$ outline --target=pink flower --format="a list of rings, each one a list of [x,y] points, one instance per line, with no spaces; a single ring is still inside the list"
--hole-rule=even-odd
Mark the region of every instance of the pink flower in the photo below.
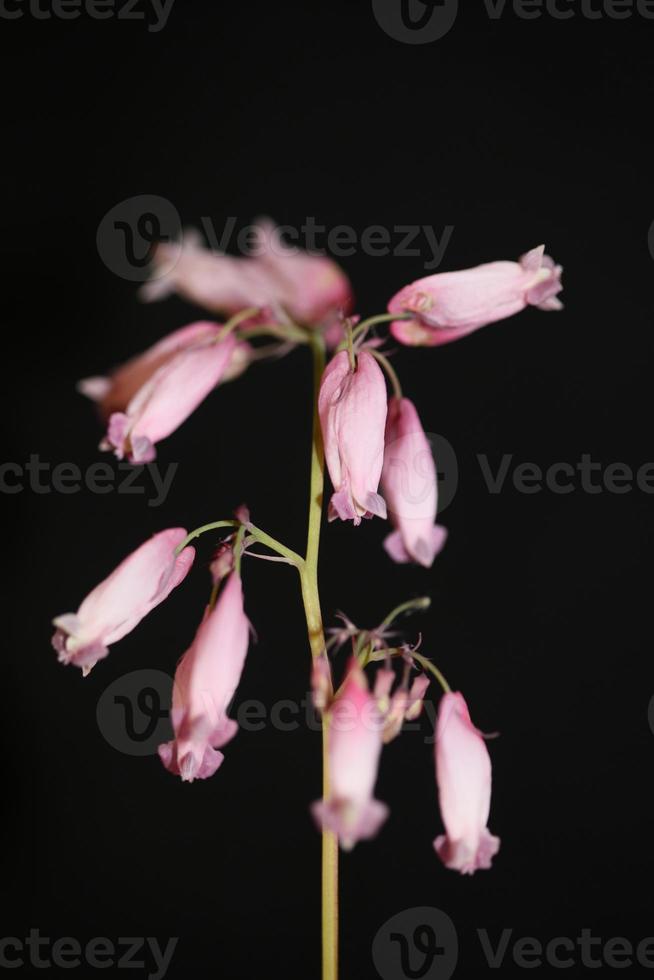
[[[461,693],[448,693],[442,698],[437,722],[435,756],[441,814],[447,835],[436,838],[434,846],[440,858],[447,867],[465,874],[473,874],[476,870],[490,868],[492,859],[499,850],[500,840],[490,834],[487,828],[491,796],[491,763],[483,736],[472,724],[466,703]]]
[[[354,657],[343,685],[326,716],[330,770],[330,795],[328,800],[318,801],[312,805],[312,813],[319,827],[332,831],[338,835],[342,848],[350,850],[358,840],[374,837],[388,816],[388,808],[373,797],[382,745],[383,721],[378,708],[376,698],[369,692],[366,678]]]
[[[255,228],[258,266],[269,274],[274,285],[275,300],[299,322],[312,325],[320,323],[327,318],[332,319],[336,312],[348,312],[352,303],[352,291],[349,281],[339,266],[327,256],[309,254],[284,242],[273,222],[263,219]],[[332,321],[330,328],[335,329]]]
[[[527,305],[534,305],[543,310],[560,310],[563,306],[556,296],[562,289],[561,281],[562,267],[554,264],[551,258],[544,254],[544,246],[539,246],[521,257],[520,262],[500,261],[457,272],[436,274],[416,281],[398,292],[387,305],[390,313],[415,313],[415,319],[393,321],[391,329],[395,338],[405,344],[433,346],[458,339],[489,323],[509,317],[525,309]]]
[[[147,301],[157,300],[174,291],[190,301],[211,310],[232,314],[250,306],[268,307],[274,311],[280,307],[299,322],[315,325],[339,311],[349,309],[352,297],[349,281],[338,265],[326,256],[312,255],[284,243],[277,228],[269,221],[263,220],[253,228],[253,255],[247,258],[226,256],[203,248],[196,233],[186,233],[183,243],[160,244],[155,251],[153,277],[141,290],[141,297]]]
[[[149,463],[156,457],[155,444],[171,434],[186,420],[209,393],[225,376],[237,346],[237,340],[231,334],[216,343],[212,341],[181,349],[159,367],[131,399],[125,412],[116,412],[110,416],[106,438],[100,443],[100,448],[106,450],[113,449],[119,460],[126,456],[132,463]]]
[[[176,557],[175,550],[187,536],[185,528],[172,528],[158,533],[126,558],[118,567],[85,598],[77,612],[60,615],[52,622],[57,628],[52,641],[61,663],[77,665],[87,675],[97,661],[107,656],[109,646],[124,637],[185,578],[193,562],[195,553],[193,547],[187,547]]]
[[[372,355],[365,351],[358,355],[356,369],[352,371],[348,351],[340,351],[329,363],[323,375],[318,404],[327,464],[335,491],[329,504],[329,519],[353,520],[355,525],[360,524],[362,517],[386,516],[386,504],[377,492],[383,464],[384,432],[387,409],[386,387],[382,372]]]
[[[242,582],[237,572],[232,572],[224,585],[214,608],[208,609],[191,646],[181,659],[176,670],[171,719],[175,735],[174,740],[159,746],[159,755],[165,767],[184,781],[207,778],[215,773],[224,760],[223,754],[216,750],[227,744],[236,734],[238,724],[227,716],[227,711],[240,680],[248,650],[249,624],[244,612]]]
[[[213,341],[218,337],[221,326],[208,320],[193,323],[175,331],[113,371],[108,377],[90,377],[79,382],[77,387],[80,392],[98,403],[101,412],[105,418],[115,412],[124,412],[130,401],[159,368],[172,360],[179,351]],[[251,349],[247,343],[241,343],[236,347],[222,380],[230,380],[243,372],[249,364]]]
[[[385,439],[384,460],[381,481],[390,519],[396,530],[386,538],[384,545],[389,555],[397,562],[404,563],[413,561],[429,568],[446,541],[447,531],[435,523],[437,511],[437,474],[430,446],[413,403],[405,398],[392,397],[389,402]]]
[[[153,260],[153,277],[141,287],[140,296],[146,302],[159,300],[174,292],[192,303],[214,312],[233,314],[251,306],[264,306],[272,299],[269,277],[262,274],[262,270],[247,259],[230,257],[204,248],[199,233],[190,230],[185,232],[182,243],[177,242],[157,244]]]

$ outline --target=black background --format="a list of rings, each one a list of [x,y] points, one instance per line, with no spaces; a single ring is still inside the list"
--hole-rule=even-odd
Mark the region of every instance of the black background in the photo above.
[[[437,906],[454,920],[462,947],[457,976],[486,975],[475,929],[548,939],[592,928],[595,935],[639,940],[654,933],[650,909],[653,737],[647,711],[654,684],[649,631],[653,499],[644,493],[517,493],[509,479],[500,494],[488,493],[475,454],[486,453],[495,469],[504,453],[545,468],[557,461],[623,462],[635,468],[652,459],[649,389],[652,346],[651,164],[652,21],[521,19],[508,10],[498,21],[468,9],[445,38],[428,45],[401,44],[381,31],[368,2],[312,5],[216,4],[178,0],[165,30],[152,34],[141,21],[1,20],[3,116],[4,460],[25,464],[34,452],[47,464],[96,462],[100,423],[73,386],[80,377],[101,372],[199,314],[177,299],[143,307],[133,285],[109,271],[96,250],[96,228],[110,207],[137,194],[159,194],[173,202],[186,225],[209,215],[218,229],[231,214],[244,226],[261,213],[298,226],[310,215],[326,226],[454,225],[442,271],[518,255],[542,241],[565,269],[564,313],[547,315],[534,309],[439,350],[400,350],[394,362],[429,431],[448,438],[459,460],[459,490],[442,517],[451,539],[431,571],[393,565],[381,551],[382,523],[330,526],[324,533],[321,574],[325,618],[342,608],[360,625],[373,625],[402,599],[429,592],[433,609],[406,625],[466,697],[478,726],[493,732],[494,794],[490,827],[503,841],[493,869],[466,880],[440,866],[430,843],[440,829],[427,720],[385,750],[377,794],[393,811],[381,835],[342,860],[342,976],[374,979],[371,942],[389,916],[415,906]],[[1,935],[63,937],[179,936],[169,977],[319,976],[319,840],[307,812],[320,787],[318,735],[304,730],[240,732],[215,778],[189,787],[172,778],[154,757],[138,758],[115,751],[95,721],[98,700],[111,682],[140,667],[171,671],[193,633],[207,593],[208,540],[188,581],[83,681],[79,671],[59,667],[50,646],[51,616],[70,609],[131,549],[158,528],[215,520],[247,500],[256,522],[298,549],[303,544],[309,437],[310,370],[306,350],[261,366],[213,395],[159,450],[159,464],[180,463],[169,497],[158,509],[133,494],[4,493],[3,735],[1,809],[4,818]],[[305,696],[309,663],[297,585],[291,569],[252,561],[246,568],[247,609],[257,631],[238,698],[274,703]],[[371,257],[359,251],[343,263],[354,284],[359,313],[379,313],[396,289],[423,274],[424,257]],[[501,975],[521,975],[508,956]]]

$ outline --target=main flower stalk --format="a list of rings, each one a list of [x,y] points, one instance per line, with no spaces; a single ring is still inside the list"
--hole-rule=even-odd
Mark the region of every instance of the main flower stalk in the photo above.
[[[314,395],[310,488],[307,543],[305,561],[300,569],[301,586],[309,640],[312,655],[315,659],[325,653],[325,644],[318,585],[318,563],[323,503],[324,479],[324,451],[318,409],[318,394],[325,363],[325,352],[323,337],[317,332],[312,334],[310,343],[313,357]],[[337,980],[338,972],[338,843],[336,835],[331,831],[323,830],[322,839],[322,980]],[[330,794],[330,780],[328,746],[328,720],[324,713],[322,724],[323,756],[323,799],[328,799]]]

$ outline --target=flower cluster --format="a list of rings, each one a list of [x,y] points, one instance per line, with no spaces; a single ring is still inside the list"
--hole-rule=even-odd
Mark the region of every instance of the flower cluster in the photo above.
[[[414,402],[406,397],[376,329],[385,322],[400,344],[431,346],[447,343],[532,305],[548,310],[560,309],[561,270],[537,247],[515,262],[495,262],[473,269],[425,277],[399,291],[388,303],[388,312],[361,322],[351,315],[352,291],[346,276],[330,259],[285,250],[275,227],[264,221],[257,228],[258,251],[251,259],[209,253],[190,235],[181,247],[162,243],[155,252],[153,275],[142,293],[150,301],[174,291],[213,312],[227,315],[227,322],[200,321],[176,331],[107,376],[80,381],[80,390],[96,402],[107,429],[100,446],[137,464],[154,459],[156,445],[177,429],[216,386],[241,375],[254,361],[280,356],[303,344],[332,352],[316,391],[314,457],[324,459],[334,488],[327,516],[358,524],[374,515],[392,524],[383,546],[393,561],[430,567],[445,542],[446,530],[436,523],[438,503],[436,465]],[[452,691],[439,670],[414,647],[393,644],[392,621],[416,602],[399,607],[374,631],[359,630],[347,617],[327,642],[322,635],[317,594],[317,545],[303,558],[255,526],[244,507],[232,519],[217,521],[189,533],[181,527],[163,530],[139,547],[84,599],[76,612],[56,617],[53,644],[62,663],[78,665],[85,674],[184,580],[194,562],[193,540],[209,530],[223,534],[210,567],[213,589],[192,643],[177,665],[171,713],[174,739],[158,748],[163,766],[186,782],[212,777],[223,761],[222,749],[236,735],[237,723],[227,715],[245,665],[251,631],[245,611],[241,565],[244,556],[265,557],[295,565],[300,573],[313,654],[312,683],[314,702],[323,719],[330,773],[328,796],[312,805],[313,818],[324,831],[335,833],[345,849],[376,834],[388,815],[388,807],[373,797],[382,747],[398,735],[405,720],[419,716],[432,675],[443,688],[436,727],[435,767],[444,833],[433,842],[442,863],[465,874],[489,867],[500,841],[487,830],[491,791],[491,764],[484,737],[473,724],[463,694]],[[345,644],[351,648],[341,685],[335,690],[333,653]],[[253,550],[255,546],[267,548],[274,556]]]

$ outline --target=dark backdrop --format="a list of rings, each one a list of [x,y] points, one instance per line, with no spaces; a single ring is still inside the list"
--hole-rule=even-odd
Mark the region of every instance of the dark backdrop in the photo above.
[[[466,10],[445,38],[423,45],[400,43],[381,29],[368,2],[299,7],[178,1],[164,29],[154,34],[140,21],[2,19],[3,206],[5,461],[90,464],[98,459],[99,421],[73,387],[199,315],[176,298],[150,307],[137,303],[135,285],[110,271],[96,248],[97,226],[111,207],[134,195],[158,194],[172,202],[186,225],[209,215],[218,229],[233,215],[241,228],[262,212],[294,226],[311,216],[327,226],[453,225],[442,271],[517,255],[542,241],[565,268],[565,313],[528,312],[439,350],[401,350],[394,361],[429,430],[449,440],[458,458],[459,489],[442,518],[451,540],[431,571],[394,566],[381,551],[382,524],[325,530],[321,567],[325,617],[342,608],[361,625],[374,625],[401,599],[429,592],[434,606],[406,626],[467,698],[478,726],[502,735],[491,743],[495,783],[490,827],[504,842],[493,869],[466,880],[442,868],[430,845],[439,828],[428,720],[386,750],[377,791],[393,812],[377,841],[361,845],[342,861],[343,978],[374,978],[372,939],[393,914],[419,906],[437,907],[452,919],[461,942],[457,977],[487,974],[477,930],[532,937],[625,937],[634,944],[654,932],[650,904],[653,751],[647,708],[654,689],[649,633],[653,498],[641,490],[589,493],[517,492],[509,476],[500,493],[490,494],[476,455],[497,468],[504,453],[545,469],[555,462],[642,465],[652,460],[649,383],[652,348],[651,164],[652,22],[647,20],[523,18]],[[203,784],[181,785],[152,757],[121,752],[115,714],[98,725],[98,702],[109,685],[138,669],[171,672],[192,634],[207,593],[205,539],[192,577],[83,681],[78,671],[59,667],[50,645],[50,617],[71,608],[137,543],[162,526],[197,526],[247,501],[257,522],[299,549],[304,535],[310,384],[308,354],[300,350],[276,365],[263,365],[216,393],[160,448],[159,463],[180,463],[169,496],[159,508],[128,494],[3,492],[4,568],[1,936],[25,939],[31,928],[50,938],[179,937],[169,977],[316,977],[319,973],[319,840],[307,812],[319,792],[319,735],[305,729],[242,731],[228,748],[221,773]],[[237,700],[300,700],[308,687],[308,656],[296,583],[290,569],[251,561],[247,568],[247,607],[257,631]],[[358,251],[342,262],[354,282],[359,312],[379,313],[395,289],[423,274],[426,255],[374,257]],[[523,975],[508,951],[501,975]]]

